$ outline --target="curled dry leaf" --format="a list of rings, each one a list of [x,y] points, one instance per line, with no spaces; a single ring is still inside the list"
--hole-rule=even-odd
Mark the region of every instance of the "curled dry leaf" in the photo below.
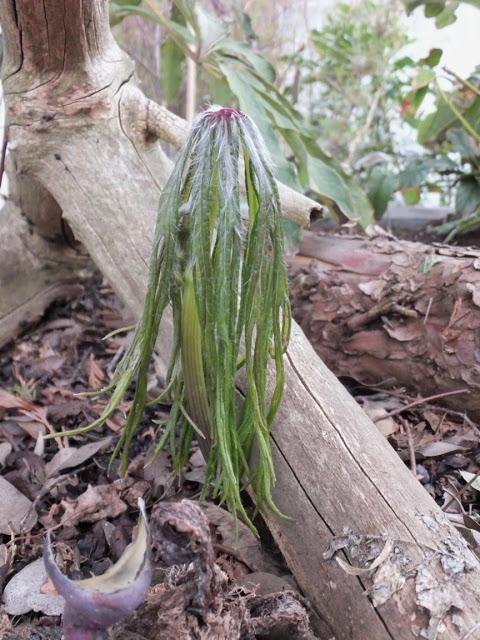
[[[5,479],[0,476],[0,533],[9,535],[13,532],[17,533],[30,531],[35,525],[37,521],[37,514],[33,507],[32,502]]]
[[[109,485],[106,484],[93,487],[89,485],[86,491],[75,500],[63,500],[62,505],[64,509],[64,513],[61,520],[61,523],[72,527],[80,522],[96,522],[103,519],[116,517],[127,510],[127,505],[120,499],[118,491],[113,484]]]
[[[51,461],[46,464],[45,469],[48,478],[62,470],[80,465],[100,451],[108,447],[112,440],[111,436],[95,442],[91,442],[80,447],[66,447],[58,451],[54,456]]]

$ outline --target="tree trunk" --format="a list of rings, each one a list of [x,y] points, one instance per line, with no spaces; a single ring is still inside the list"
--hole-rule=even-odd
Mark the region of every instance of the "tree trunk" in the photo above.
[[[87,262],[86,256],[78,252],[68,241],[68,231],[62,224],[61,210],[48,192],[32,178],[18,173],[8,161],[9,197],[0,214],[0,348],[43,315],[47,307],[55,300],[77,296],[82,292],[81,281],[82,271]]]
[[[318,627],[322,638],[342,640],[412,640],[417,637],[458,639],[479,628],[480,582],[479,563],[452,526],[351,397],[318,358],[300,329],[295,326],[286,359],[287,391],[274,429],[273,446],[278,479],[274,496],[280,509],[293,519],[282,520],[266,515],[270,528],[291,569],[318,616]],[[15,160],[21,171],[36,180],[55,199],[75,234],[133,312],[140,314],[147,278],[147,267],[159,191],[164,184],[171,166],[158,143],[159,130],[168,138],[170,122],[174,128],[182,122],[147,101],[134,83],[132,63],[116,46],[109,31],[107,0],[43,0],[1,0],[0,17],[6,41],[4,76],[8,114]],[[357,565],[368,564],[382,553],[371,569],[358,575],[323,556],[330,544],[339,549],[339,555]],[[160,353],[168,352],[170,337],[168,320],[160,337]]]
[[[427,396],[459,389],[467,389],[466,393],[444,397],[445,405],[461,411],[467,410],[475,419],[480,417],[480,251],[442,245],[430,245],[396,240],[384,232],[367,238],[313,234],[305,232],[298,255],[290,258],[291,294],[295,317],[318,353],[337,375],[351,377],[367,385],[383,387],[402,386],[411,391]]]

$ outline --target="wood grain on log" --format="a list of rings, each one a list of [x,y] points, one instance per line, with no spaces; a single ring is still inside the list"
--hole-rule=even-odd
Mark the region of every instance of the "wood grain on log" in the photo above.
[[[284,521],[267,515],[268,523],[298,582],[318,614],[321,638],[343,640],[412,640],[419,637],[459,640],[477,626],[480,599],[480,566],[475,556],[468,550],[462,538],[392,450],[360,408],[318,358],[301,330],[295,327],[286,358],[287,385],[284,400],[274,430],[273,442],[277,473],[276,502],[293,519]],[[130,61],[114,43],[109,30],[106,0],[45,0],[42,4],[25,0],[1,0],[0,19],[6,36],[7,62],[4,71],[8,117],[13,126],[11,138],[16,161],[21,171],[35,178],[55,199],[73,230],[124,301],[138,316],[143,300],[157,199],[171,166],[143,117],[148,103],[135,84]],[[167,321],[160,337],[160,350],[168,351],[170,335]],[[323,555],[329,547],[345,559],[343,567]],[[51,53],[42,52],[46,36]],[[35,25],[45,38],[35,38]],[[348,567],[348,563],[365,568],[359,571]]]
[[[480,418],[480,251],[443,245],[427,245],[413,242],[399,241],[381,231],[368,237],[321,235],[305,232],[298,255],[290,258],[291,294],[295,317],[326,364],[338,375],[351,377],[367,385],[382,387],[402,386],[413,392],[428,396],[457,389],[469,389],[466,393],[443,398],[445,405]]]

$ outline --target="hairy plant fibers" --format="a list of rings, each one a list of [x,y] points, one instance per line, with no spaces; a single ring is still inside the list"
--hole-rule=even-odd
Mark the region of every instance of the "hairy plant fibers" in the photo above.
[[[186,461],[194,432],[208,458],[206,487],[213,486],[214,495],[221,496],[229,508],[249,521],[241,502],[240,487],[242,482],[253,488],[259,510],[267,505],[275,510],[270,493],[275,478],[270,445],[270,428],[280,403],[284,384],[283,353],[288,340],[290,317],[282,222],[277,189],[259,133],[249,118],[236,110],[212,108],[203,113],[194,124],[161,196],[150,264],[148,288],[142,317],[138,324],[131,347],[117,367],[111,385],[105,390],[113,393],[101,417],[82,431],[88,430],[102,423],[118,406],[132,381],[136,381],[134,399],[116,451],[122,450],[122,469],[127,468],[129,444],[147,405],[169,397],[173,405],[157,450],[169,443],[178,472]],[[173,311],[174,339],[165,392],[156,400],[147,402],[148,371],[163,312],[170,302]],[[235,383],[239,368],[244,368],[244,394],[240,405]],[[267,394],[268,361],[273,360],[273,386]],[[259,452],[254,470],[248,462],[253,444]]]

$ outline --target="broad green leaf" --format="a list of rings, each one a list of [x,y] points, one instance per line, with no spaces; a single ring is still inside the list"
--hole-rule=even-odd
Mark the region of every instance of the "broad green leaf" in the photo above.
[[[162,91],[167,105],[172,104],[178,95],[184,73],[183,66],[185,59],[185,55],[183,51],[171,38],[167,38],[160,48],[160,79]]]
[[[416,186],[412,187],[406,187],[401,189],[402,196],[406,204],[410,206],[416,205],[420,200],[421,191],[420,186]]]
[[[348,184],[346,180],[332,167],[325,162],[318,158],[308,156],[308,170],[310,185],[311,189],[321,197],[327,206],[331,208],[335,205],[346,218],[353,220],[358,220],[364,228],[373,221],[372,208],[364,193],[352,183]]]
[[[179,92],[183,77],[183,68],[185,60],[185,52],[172,37],[167,37],[160,48],[160,76],[161,88],[167,105],[173,103]],[[183,15],[174,4],[172,7],[171,19],[175,22],[185,27]]]
[[[420,122],[418,129],[418,142],[421,144],[426,144],[434,141],[450,126],[456,121],[456,116],[446,104],[443,101],[438,107],[436,111],[428,116]]]
[[[273,82],[275,79],[275,72],[273,67],[266,59],[252,51],[252,49],[243,43],[235,41],[230,38],[225,38],[214,48],[224,55],[228,55],[240,58],[248,64],[263,78],[269,82]]]
[[[450,129],[447,134],[447,139],[453,144],[453,150],[459,153],[463,158],[467,159],[471,158],[472,159],[476,157],[476,152],[473,146],[471,137],[466,134],[464,130],[457,127]]]
[[[436,16],[435,20],[435,24],[438,29],[441,29],[453,23],[458,19],[455,12],[458,7],[459,2],[449,2],[451,4],[445,5],[444,9]]]
[[[461,179],[456,191],[455,208],[456,212],[460,214],[463,217],[470,215],[476,211],[480,206],[480,185],[474,176],[468,176]]]
[[[415,91],[422,88],[427,86],[435,77],[435,72],[430,69],[421,69],[417,75],[412,82],[412,90]]]
[[[419,60],[419,64],[423,64],[428,66],[432,68],[438,65],[443,54],[443,50],[439,48],[431,48],[429,53],[426,57]]]
[[[370,173],[367,182],[367,195],[372,205],[377,220],[383,215],[394,193],[398,187],[398,180],[394,175],[384,173],[380,167],[374,167]]]
[[[212,13],[206,10],[199,2],[194,3],[196,16],[196,20],[198,31],[200,35],[200,45],[201,53],[204,55],[214,47],[226,37],[228,32],[227,28],[219,18]]]
[[[446,2],[439,1],[434,2],[426,2],[424,10],[425,17],[429,18],[430,17],[435,17],[440,14],[443,10]]]
[[[414,60],[409,56],[404,56],[396,61],[394,64],[394,68],[398,69],[402,69],[406,67],[411,67],[416,66],[416,64]]]
[[[273,130],[269,115],[263,107],[255,91],[248,80],[248,76],[232,64],[221,61],[218,65],[229,85],[230,89],[238,100],[241,110],[251,117],[260,131],[274,162],[274,171],[276,178],[288,185],[295,186],[295,176],[291,166],[285,159]]]

